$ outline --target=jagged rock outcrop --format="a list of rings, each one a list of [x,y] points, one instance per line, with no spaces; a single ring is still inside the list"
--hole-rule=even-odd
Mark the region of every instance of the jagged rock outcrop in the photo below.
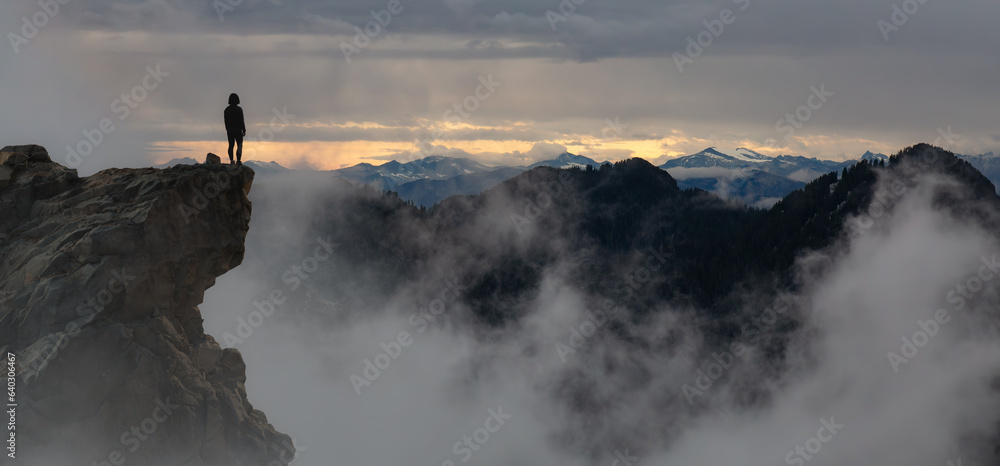
[[[109,169],[86,178],[52,161],[41,146],[19,146],[0,149],[0,354],[17,354],[17,453],[22,465],[98,464],[185,465],[285,465],[294,455],[291,438],[276,431],[249,402],[244,388],[246,367],[238,350],[224,349],[204,332],[198,304],[217,277],[241,263],[252,207],[247,197],[254,175],[250,168],[226,165],[185,165],[164,169]]]

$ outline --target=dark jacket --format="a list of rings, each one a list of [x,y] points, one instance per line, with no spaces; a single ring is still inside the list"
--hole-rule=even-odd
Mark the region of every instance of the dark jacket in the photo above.
[[[246,130],[242,108],[237,105],[230,105],[225,110],[224,115],[226,130],[228,135],[242,137]]]

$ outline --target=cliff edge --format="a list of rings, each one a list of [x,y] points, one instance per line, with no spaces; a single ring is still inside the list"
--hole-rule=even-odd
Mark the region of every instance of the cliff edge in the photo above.
[[[185,165],[164,169],[109,169],[82,179],[75,171],[53,162],[41,146],[11,146],[0,149],[0,353],[7,368],[8,353],[15,357],[17,458],[24,464],[264,465],[287,464],[295,454],[290,438],[271,427],[263,413],[251,407],[244,388],[246,365],[237,349],[224,349],[204,332],[198,304],[217,277],[241,263],[252,207],[247,197],[255,174],[247,167],[213,164]]]

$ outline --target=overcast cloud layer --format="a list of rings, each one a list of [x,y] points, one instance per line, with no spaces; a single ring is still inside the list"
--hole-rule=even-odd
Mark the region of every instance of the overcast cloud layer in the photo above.
[[[752,148],[771,155],[792,154],[834,159],[856,158],[866,150],[891,152],[918,141],[933,142],[950,127],[958,140],[937,142],[963,154],[994,151],[1000,143],[995,87],[1000,69],[995,55],[1000,4],[990,0],[860,1],[721,0],[696,3],[656,0],[512,1],[404,0],[377,25],[371,13],[389,9],[389,0],[314,1],[288,0],[197,1],[191,0],[69,0],[50,15],[35,1],[15,0],[0,4],[0,81],[5,114],[0,133],[5,144],[41,143],[62,163],[71,148],[98,147],[77,161],[83,174],[113,166],[141,166],[173,157],[225,152],[222,112],[230,91],[242,94],[251,138],[275,139],[271,144],[248,142],[248,158],[333,168],[366,160],[408,159],[438,153],[465,155],[493,164],[526,164],[567,150],[602,160],[639,156],[655,162],[714,146]],[[778,120],[799,110],[793,134],[775,127]],[[126,115],[119,100],[124,92],[141,98]],[[97,136],[102,118],[109,118],[115,128]],[[146,79],[147,89],[134,91],[157,65],[159,79]],[[482,78],[497,84],[475,97]],[[834,95],[810,99],[815,86]],[[436,148],[416,153],[419,139]],[[366,26],[373,37],[354,40]],[[705,47],[688,47],[700,35]],[[345,57],[345,45],[357,48]],[[457,104],[466,108],[445,114]]]

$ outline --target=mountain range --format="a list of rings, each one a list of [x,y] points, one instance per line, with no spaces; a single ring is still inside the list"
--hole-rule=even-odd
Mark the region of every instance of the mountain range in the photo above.
[[[767,156],[745,148],[738,148],[729,152],[723,152],[714,147],[710,147],[698,153],[669,160],[659,167],[664,169],[717,168],[740,169],[753,169],[803,182],[807,182],[831,171],[840,170],[853,164],[860,160],[875,161],[888,160],[888,156],[881,154],[876,154],[869,151],[857,159],[840,162],[800,156],[782,155],[775,157]]]
[[[1000,187],[1000,156],[994,155],[993,151],[988,153],[977,155],[970,155],[956,154],[956,156],[968,162],[996,185]]]
[[[758,207],[770,207],[774,202],[826,173],[842,171],[859,161],[884,164],[890,158],[884,154],[867,151],[858,158],[846,161],[834,161],[802,156],[784,155],[773,157],[745,148],[729,150],[710,147],[697,153],[669,160],[658,167],[672,174],[680,189],[700,189],[714,193],[723,198]],[[526,166],[488,166],[470,159],[439,156],[432,156],[408,162],[389,161],[379,165],[364,163],[327,172],[334,177],[385,191],[395,191],[403,199],[424,207],[430,207],[451,196],[477,194],[519,174],[538,167],[596,169],[609,162],[599,162],[584,156],[564,153],[555,158]],[[968,161],[995,184],[1000,185],[1000,158],[991,153],[977,155],[956,155]],[[263,176],[290,170],[275,162],[246,161],[247,165]],[[157,167],[198,163],[194,158],[178,158]]]
[[[422,206],[429,207],[453,195],[477,194],[524,171],[543,166],[555,168],[582,168],[589,166],[598,167],[602,164],[584,156],[564,153],[554,159],[537,162],[529,166],[487,166],[469,159],[440,156],[431,156],[404,163],[393,160],[379,165],[362,163],[349,167],[328,171],[333,177],[347,180],[358,184],[369,185],[380,190],[397,192],[404,198]],[[263,176],[289,170],[275,162],[246,161],[247,165]],[[188,165],[199,163],[193,157],[175,159],[155,167],[164,168],[181,164]]]
[[[888,160],[888,156],[868,151],[858,159],[841,162],[798,156],[784,155],[770,157],[746,148],[738,148],[732,151],[724,152],[712,146],[698,153],[670,160],[659,166],[672,174],[682,188],[698,188],[713,192],[725,199],[733,199],[756,207],[768,207],[779,199],[810,181],[830,172],[839,171],[861,160],[875,162]]]

